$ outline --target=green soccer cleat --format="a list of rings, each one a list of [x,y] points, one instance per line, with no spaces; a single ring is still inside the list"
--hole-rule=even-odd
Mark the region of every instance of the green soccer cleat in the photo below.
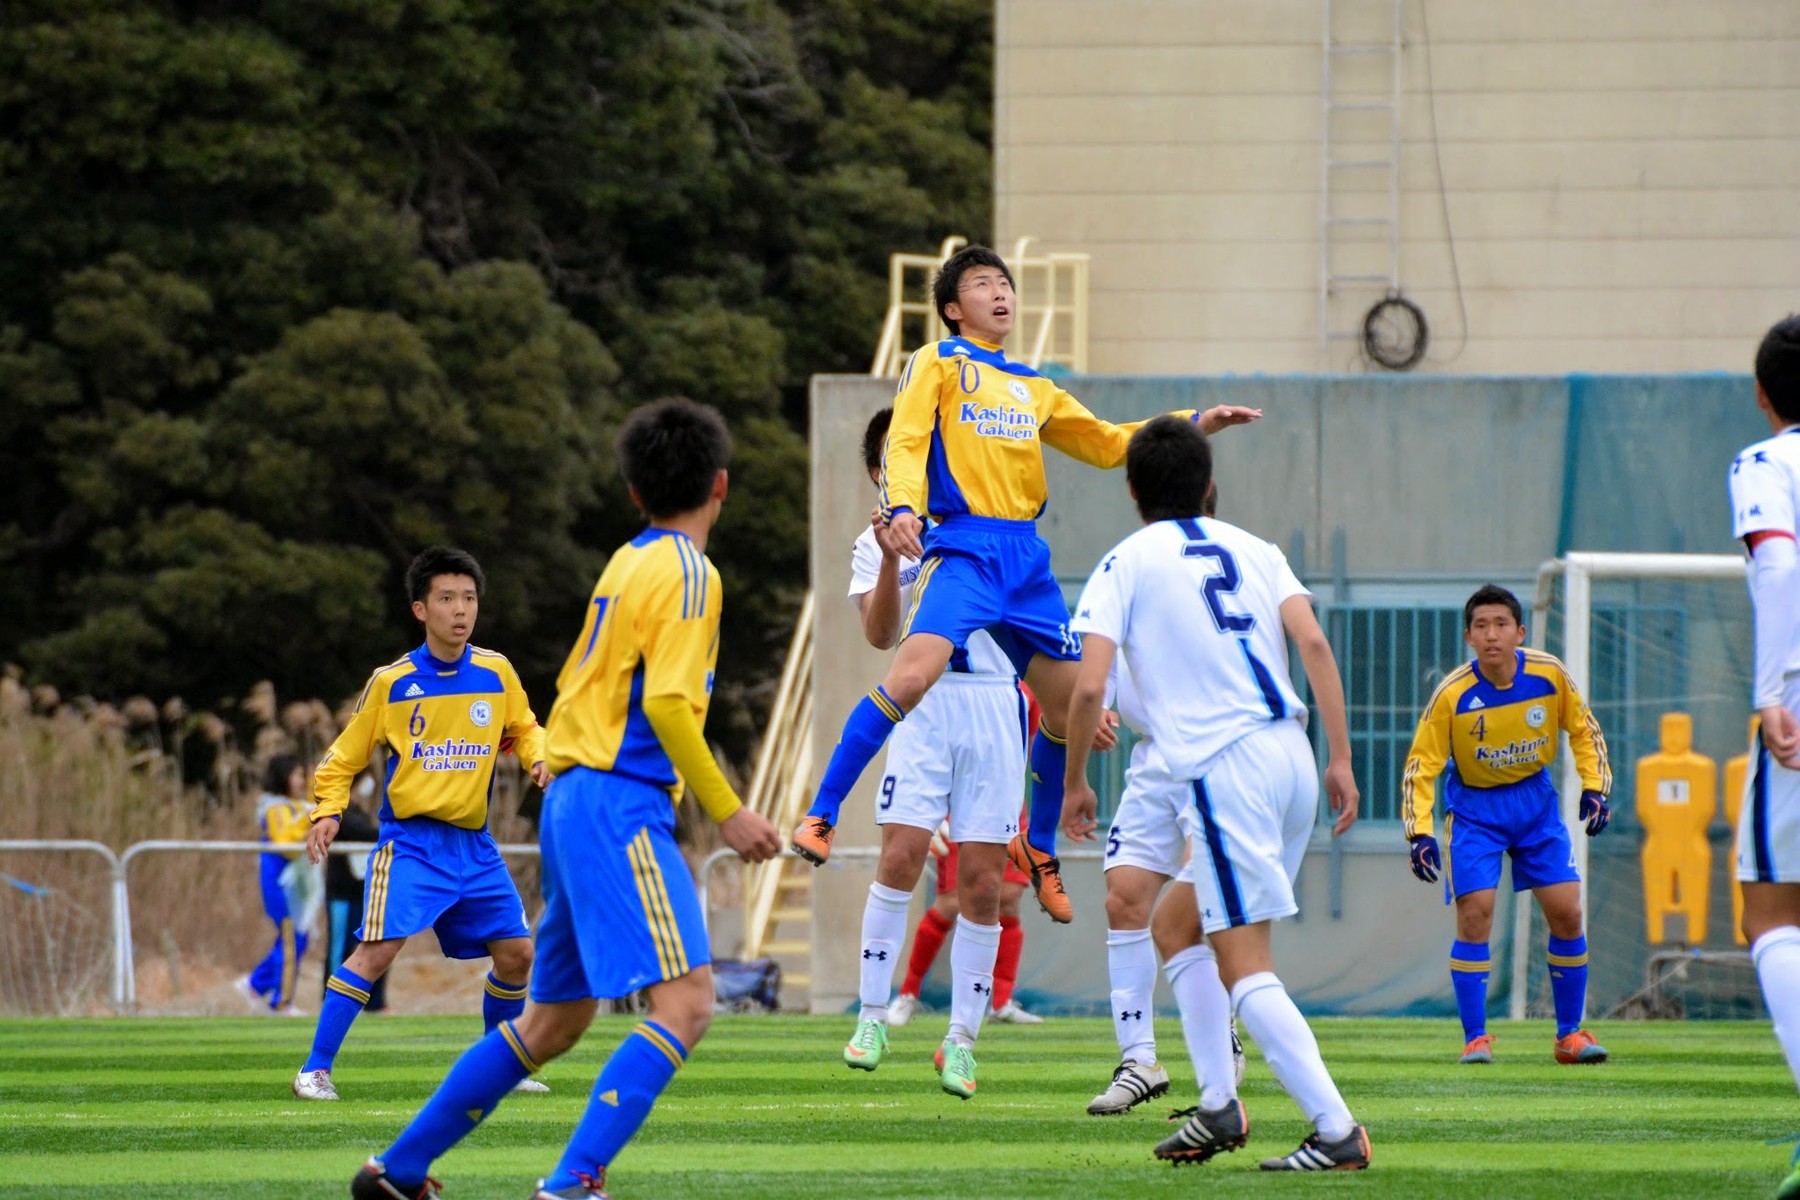
[[[865,1019],[858,1022],[851,1038],[843,1051],[844,1061],[850,1068],[872,1072],[879,1066],[888,1046],[887,1028],[885,1024],[873,1019]]]
[[[1776,1195],[1776,1200],[1800,1200],[1800,1145],[1797,1145],[1794,1155],[1790,1162],[1790,1172],[1779,1186]],[[1788,1137],[1774,1140],[1768,1144],[1777,1145],[1793,1142],[1800,1142],[1800,1133]]]
[[[939,1067],[940,1082],[944,1091],[965,1100],[971,1098],[977,1090],[975,1075],[976,1063],[970,1046],[946,1039],[939,1049],[935,1062]]]

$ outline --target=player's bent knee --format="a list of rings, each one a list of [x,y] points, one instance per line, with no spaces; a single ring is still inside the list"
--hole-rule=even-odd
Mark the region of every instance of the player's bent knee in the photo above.
[[[1109,928],[1120,930],[1143,929],[1150,923],[1150,904],[1141,897],[1109,890],[1104,904]]]
[[[384,975],[391,966],[405,941],[402,937],[380,941],[360,943],[357,948],[345,961],[343,965],[360,976],[372,981]]]

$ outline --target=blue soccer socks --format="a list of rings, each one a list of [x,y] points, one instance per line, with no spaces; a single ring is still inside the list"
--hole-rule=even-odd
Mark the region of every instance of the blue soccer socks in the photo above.
[[[1451,978],[1466,1042],[1485,1034],[1486,1006],[1491,963],[1490,947],[1487,942],[1477,943],[1455,940],[1452,946],[1450,957]]]
[[[905,716],[902,708],[878,685],[856,705],[846,722],[823,776],[819,792],[807,815],[824,819],[835,827],[842,804],[868,764],[882,748],[893,729]]]
[[[483,1016],[485,1030],[490,1033],[502,1022],[515,1020],[523,1013],[528,990],[527,983],[513,984],[502,981],[491,970],[485,980],[483,1003]]]
[[[432,1097],[387,1151],[378,1157],[394,1180],[411,1185],[424,1181],[433,1162],[475,1128],[520,1081],[539,1070],[539,1064],[531,1058],[511,1021],[506,1021],[471,1047],[456,1063]]]
[[[1588,948],[1585,936],[1569,940],[1550,936],[1547,945],[1547,959],[1557,1025],[1557,1037],[1561,1039],[1580,1028],[1585,1001],[1588,972]]]
[[[339,966],[327,983],[310,1054],[301,1071],[331,1070],[335,1058],[351,1026],[369,1001],[373,981],[364,978],[345,967]]]
[[[587,1108],[553,1174],[542,1185],[543,1190],[553,1192],[576,1185],[584,1177],[603,1179],[606,1168],[641,1126],[658,1097],[687,1058],[687,1050],[673,1034],[651,1020],[640,1023],[608,1059],[596,1081]]]
[[[1056,836],[1062,813],[1067,745],[1066,739],[1057,737],[1040,725],[1031,745],[1029,761],[1031,786],[1030,813],[1027,840],[1031,847],[1046,855],[1056,855]]]

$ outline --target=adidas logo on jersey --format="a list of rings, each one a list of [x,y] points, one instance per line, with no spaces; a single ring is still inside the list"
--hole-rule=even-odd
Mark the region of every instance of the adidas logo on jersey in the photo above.
[[[419,697],[424,695],[423,689],[416,683],[410,684],[404,694],[404,698],[410,698]]]
[[[1486,707],[1483,702],[1478,696],[1471,701],[1469,708],[1470,711]]]

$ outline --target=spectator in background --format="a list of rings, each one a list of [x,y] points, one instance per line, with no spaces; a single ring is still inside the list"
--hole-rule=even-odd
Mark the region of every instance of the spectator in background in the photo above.
[[[364,898],[367,854],[343,855],[330,855],[326,862],[325,887],[327,915],[327,943],[324,956],[324,979],[327,984],[333,973],[361,943],[354,935],[363,923]],[[348,843],[376,843],[379,839],[379,824],[362,804],[375,791],[374,778],[366,772],[355,785],[351,802],[341,818],[339,840]],[[385,993],[387,976],[383,975],[372,983],[366,1012],[380,1012],[386,1009]]]
[[[259,856],[260,884],[264,910],[276,928],[272,949],[249,975],[240,978],[235,985],[252,1006],[287,1016],[306,1015],[292,1003],[298,967],[308,945],[307,929],[316,913],[320,892],[316,870],[298,857],[309,826],[308,773],[304,764],[293,755],[279,754],[270,759],[263,776],[263,790],[257,801],[257,822],[261,841],[290,849],[266,851]]]

